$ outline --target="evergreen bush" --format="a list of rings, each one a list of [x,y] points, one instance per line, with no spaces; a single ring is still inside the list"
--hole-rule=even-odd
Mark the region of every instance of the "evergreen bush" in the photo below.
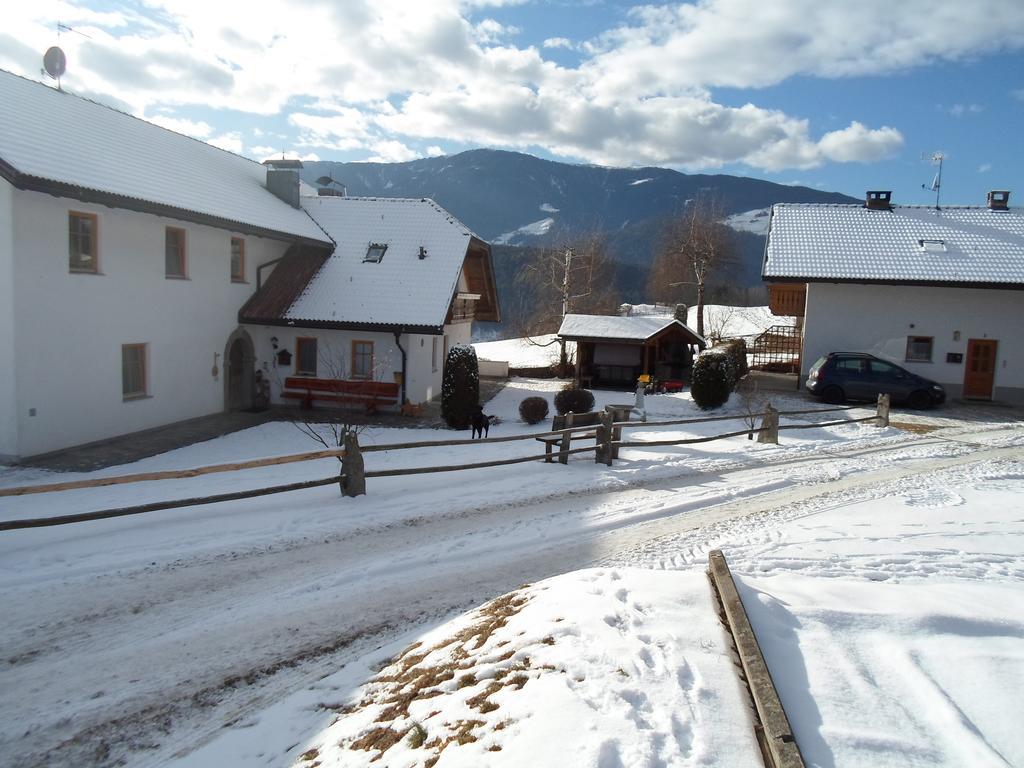
[[[474,349],[467,345],[457,345],[450,348],[445,364],[442,381],[441,402],[442,416],[449,427],[456,429],[465,429],[469,427],[471,419],[479,406],[479,369],[477,357]]]
[[[703,411],[719,407],[727,402],[732,386],[730,369],[735,363],[723,348],[716,347],[703,351],[694,362],[690,389],[693,400]]]
[[[578,413],[585,413],[591,411],[595,402],[593,394],[588,390],[579,387],[574,383],[569,383],[555,395],[554,402],[558,414],[563,415],[569,412]]]
[[[548,402],[545,398],[537,396],[526,397],[520,404],[519,412],[522,419],[528,424],[533,425],[539,423],[547,417],[549,412],[549,407]]]

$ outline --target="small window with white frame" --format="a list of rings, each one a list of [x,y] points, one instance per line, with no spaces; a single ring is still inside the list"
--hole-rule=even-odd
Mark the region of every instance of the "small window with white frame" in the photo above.
[[[917,336],[908,336],[905,360],[909,362],[931,362],[933,351],[933,337]]]
[[[352,343],[352,377],[358,379],[373,379],[373,342],[354,340]]]
[[[80,273],[98,273],[98,218],[96,214],[85,213],[70,211],[68,219],[69,225],[69,271]]]
[[[184,229],[172,227],[167,227],[165,233],[165,277],[170,278],[186,278],[186,233]]]
[[[299,337],[296,341],[296,374],[315,377],[317,374],[317,364],[318,358],[317,339],[314,337]]]
[[[122,395],[125,400],[141,398],[148,396],[147,369],[147,344],[122,344]]]
[[[230,274],[232,282],[245,282],[245,242],[243,238],[231,237],[231,251]]]

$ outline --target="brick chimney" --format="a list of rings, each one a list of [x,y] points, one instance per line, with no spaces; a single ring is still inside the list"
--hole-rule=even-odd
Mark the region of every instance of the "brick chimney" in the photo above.
[[[866,191],[865,208],[873,210],[891,210],[891,191],[870,191]]]
[[[300,208],[299,199],[300,195],[299,188],[299,171],[303,166],[301,161],[296,159],[287,159],[283,158],[267,160],[263,163],[267,168],[266,188],[273,194],[294,208]]]
[[[1010,192],[1007,190],[992,190],[987,193],[987,205],[990,210],[997,211],[1004,211],[1008,210],[1008,203]]]

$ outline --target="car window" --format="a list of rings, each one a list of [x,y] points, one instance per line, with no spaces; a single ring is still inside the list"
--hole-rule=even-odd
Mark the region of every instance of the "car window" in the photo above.
[[[903,373],[902,369],[894,365],[878,360],[872,360],[870,362],[872,373],[892,378],[900,377]]]
[[[858,374],[866,372],[866,360],[859,358],[838,358],[835,364],[835,368],[839,371]]]

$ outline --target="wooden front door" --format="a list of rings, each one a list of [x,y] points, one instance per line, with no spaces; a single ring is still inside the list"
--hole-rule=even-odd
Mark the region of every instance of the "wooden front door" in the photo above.
[[[984,339],[968,339],[967,355],[963,391],[963,397],[974,399],[991,399],[993,390],[996,361],[997,340]]]

